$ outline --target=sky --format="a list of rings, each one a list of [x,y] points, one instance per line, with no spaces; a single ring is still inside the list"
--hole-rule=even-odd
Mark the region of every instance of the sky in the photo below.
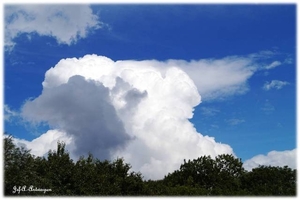
[[[17,4],[11,5],[5,4],[4,9],[4,88],[4,131],[14,136],[17,145],[29,148],[34,155],[45,156],[49,149],[56,149],[57,140],[64,141],[73,160],[90,152],[101,160],[122,157],[132,165],[132,169],[141,172],[145,179],[159,179],[178,168],[184,159],[193,159],[205,155],[215,156],[225,153],[232,154],[242,159],[245,169],[249,170],[260,165],[285,166],[296,168],[296,4],[153,4],[149,5],[127,4],[85,4],[47,5]]]

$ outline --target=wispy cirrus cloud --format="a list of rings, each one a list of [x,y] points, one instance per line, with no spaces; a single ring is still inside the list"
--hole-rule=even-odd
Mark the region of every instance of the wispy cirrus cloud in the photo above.
[[[285,86],[290,84],[289,82],[277,80],[273,80],[270,82],[266,82],[263,87],[264,90],[278,89],[277,90],[281,89]]]
[[[268,99],[266,99],[264,104],[262,108],[261,107],[262,112],[263,110],[265,114],[270,114],[274,112],[275,108],[270,102]]]
[[[292,64],[293,63],[293,59],[289,57],[290,58],[286,58],[284,61],[285,64]]]
[[[268,69],[266,70],[270,69],[280,66],[282,63],[279,61],[275,61],[265,67],[265,69]]]
[[[212,117],[210,116],[215,116],[216,114],[220,112],[220,110],[216,108],[212,107],[201,107],[200,109],[202,114],[205,116]]]
[[[224,121],[228,123],[228,124],[233,126],[236,125],[246,122],[244,121],[246,120],[234,118],[233,119],[229,119]]]
[[[5,104],[3,107],[4,111],[4,120],[9,122],[13,120],[13,118],[19,117],[19,113],[16,111],[10,108],[9,105]]]

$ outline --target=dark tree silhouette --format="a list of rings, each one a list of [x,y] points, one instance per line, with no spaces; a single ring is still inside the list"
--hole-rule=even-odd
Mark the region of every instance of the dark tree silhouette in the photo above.
[[[235,195],[242,196],[296,196],[296,171],[286,166],[282,167],[260,166],[249,172],[244,170],[241,159],[236,158],[232,155],[219,155],[213,159],[209,156],[202,156],[193,160],[184,160],[179,169],[167,175],[161,180],[143,180],[142,174],[132,171],[130,164],[125,163],[123,159],[119,158],[113,161],[104,160],[102,161],[93,157],[90,152],[86,158],[82,156],[74,163],[66,150],[64,142],[58,142],[56,151],[49,151],[47,157],[36,157],[30,154],[30,150],[28,150],[23,147],[17,147],[13,142],[12,136],[4,137],[4,192],[5,196],[17,196],[21,195],[30,196],[139,196],[205,196],[209,195],[218,196],[231,196]],[[29,187],[45,189],[49,191],[32,191]]]

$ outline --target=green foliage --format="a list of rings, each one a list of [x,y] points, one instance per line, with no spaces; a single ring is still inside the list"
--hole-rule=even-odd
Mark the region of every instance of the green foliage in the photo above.
[[[74,168],[74,164],[72,160],[69,156],[68,152],[65,151],[65,144],[60,142],[58,142],[56,151],[49,151],[48,154],[48,158],[45,167],[44,175],[49,181],[50,185],[49,185],[52,190],[52,194],[55,195],[72,195],[73,191],[73,186],[71,180],[73,174]]]
[[[181,186],[189,186],[190,188],[197,189],[197,191],[201,190],[200,194],[213,195],[239,195],[240,181],[239,179],[245,171],[242,166],[241,160],[235,158],[231,155],[220,155],[213,159],[209,156],[203,156],[193,160],[184,161],[184,163],[180,166],[180,170],[177,170],[171,174],[167,175],[164,180],[167,185],[172,187]],[[198,192],[191,193],[194,194],[198,194]]]
[[[289,169],[287,166],[283,167],[260,166],[257,168],[255,168],[250,172],[246,174],[241,178],[242,184],[243,189],[247,189],[249,191],[248,195],[257,195],[266,196],[264,195],[271,196],[269,195],[276,196],[292,196],[296,195],[296,170]]]
[[[26,195],[27,196],[140,196],[235,196],[251,196],[255,195],[262,196],[296,196],[296,170],[289,169],[287,166],[283,167],[260,166],[249,172],[243,169],[241,159],[236,158],[232,155],[219,155],[213,159],[209,156],[202,156],[193,160],[184,161],[180,168],[169,174],[161,180],[143,180],[142,175],[131,170],[130,164],[125,163],[123,159],[119,158],[111,162],[107,160],[101,161],[93,157],[91,153],[86,157],[82,156],[74,163],[66,150],[64,142],[58,142],[56,151],[49,151],[47,157],[36,157],[31,155],[29,150],[17,147],[13,142],[13,138],[11,136],[4,138],[4,194],[10,196]],[[24,185],[26,190],[31,186],[44,189],[51,189],[51,191],[44,192],[22,191]]]
[[[10,137],[5,138],[4,143],[4,195],[14,195],[14,187],[22,186],[26,185],[28,186],[35,184],[39,184],[40,179],[38,174],[36,170],[37,166],[35,160],[35,158],[31,155],[29,150],[27,150],[23,147],[20,148],[15,146],[12,140],[12,136],[8,136]],[[24,195],[24,193],[20,193],[20,195]]]

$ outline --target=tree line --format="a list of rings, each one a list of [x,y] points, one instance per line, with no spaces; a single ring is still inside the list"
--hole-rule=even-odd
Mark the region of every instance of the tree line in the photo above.
[[[213,159],[209,156],[202,156],[196,159],[184,161],[180,168],[168,174],[161,180],[143,180],[142,173],[131,171],[131,166],[121,158],[111,161],[105,160],[101,161],[90,154],[86,157],[82,156],[75,162],[71,159],[69,153],[66,151],[64,142],[58,142],[56,150],[49,150],[48,155],[44,157],[36,157],[23,147],[17,147],[13,142],[13,136],[4,137],[4,195],[7,196],[296,196],[296,169],[292,169],[286,166],[282,167],[262,166],[255,168],[251,171],[247,171],[243,168],[243,164],[240,159],[228,154],[219,155]]]

